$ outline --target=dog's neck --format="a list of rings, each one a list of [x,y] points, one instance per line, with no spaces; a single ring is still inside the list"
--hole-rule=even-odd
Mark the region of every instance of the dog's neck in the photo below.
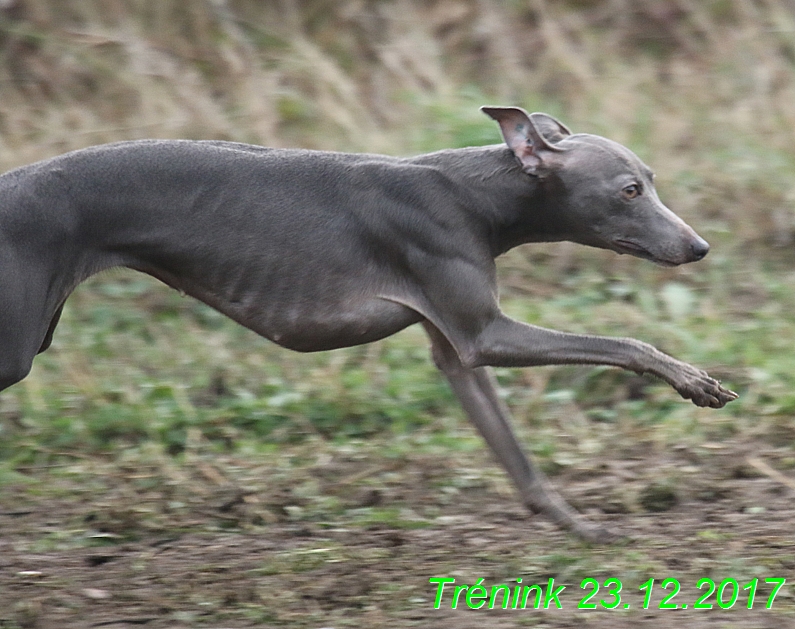
[[[464,191],[461,197],[461,205],[469,220],[481,223],[488,232],[492,255],[496,257],[519,245],[534,242],[555,242],[569,239],[569,230],[564,217],[559,215],[553,201],[555,182],[554,177],[546,180],[524,173],[511,151],[504,145],[487,146],[445,150],[416,157],[411,161],[437,167],[454,182],[458,190]]]

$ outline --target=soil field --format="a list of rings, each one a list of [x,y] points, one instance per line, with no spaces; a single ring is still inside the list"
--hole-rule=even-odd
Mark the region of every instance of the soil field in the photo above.
[[[781,628],[793,626],[795,568],[793,483],[768,466],[781,452],[767,444],[738,440],[655,453],[640,445],[614,459],[599,457],[556,476],[553,481],[580,510],[631,537],[623,544],[589,548],[519,506],[501,472],[465,427],[461,430],[468,452],[449,451],[414,437],[399,455],[377,441],[336,447],[320,443],[287,446],[259,459],[195,454],[179,467],[157,457],[133,463],[85,458],[45,469],[22,470],[29,479],[5,491],[0,520],[0,627],[51,628],[120,627],[508,627],[736,627]],[[533,595],[526,609],[489,609],[469,610],[462,595],[457,609],[451,609],[452,592],[447,585],[437,611],[432,577],[456,578],[456,584],[517,584],[565,585],[546,610],[533,610]],[[719,608],[716,592],[703,600],[713,608],[694,610],[701,578],[738,580],[737,602],[727,610]],[[660,609],[665,578],[677,578],[682,590],[667,602],[680,609]],[[593,587],[580,588],[584,578],[595,578],[602,588],[591,600],[598,609],[577,609]],[[655,481],[673,467],[685,476],[674,491]],[[602,609],[616,601],[603,582],[611,577],[623,583],[617,609]],[[638,587],[653,577],[649,609],[642,609],[644,594]],[[760,581],[751,610],[747,609],[750,590],[741,588],[757,577]],[[771,578],[787,579],[770,606]],[[733,587],[725,586],[722,604],[730,603]]]

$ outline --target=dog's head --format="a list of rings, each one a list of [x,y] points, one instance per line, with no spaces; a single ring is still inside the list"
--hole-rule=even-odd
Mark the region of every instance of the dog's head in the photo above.
[[[549,218],[559,227],[561,239],[629,254],[666,266],[674,266],[702,259],[709,250],[709,244],[661,202],[655,190],[653,173],[630,149],[603,137],[587,134],[572,134],[567,127],[551,116],[541,113],[528,114],[524,109],[513,107],[482,107],[482,111],[498,122],[504,139],[518,161],[525,176],[535,178],[545,192],[545,211],[555,212],[557,216]]]

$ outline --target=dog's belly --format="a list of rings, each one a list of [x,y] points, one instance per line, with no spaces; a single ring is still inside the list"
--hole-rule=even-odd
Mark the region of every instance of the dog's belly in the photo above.
[[[389,336],[421,320],[422,316],[410,308],[388,300],[377,298],[369,298],[365,300],[352,300],[329,305],[316,304],[274,309],[266,307],[260,312],[251,308],[245,313],[226,313],[239,323],[282,346],[300,352],[315,352],[369,343]]]
[[[376,282],[375,275],[368,276],[361,274],[355,279],[340,273],[328,273],[329,269],[307,263],[302,266],[300,273],[276,273],[265,270],[254,261],[234,265],[231,272],[222,270],[221,265],[213,265],[199,273],[174,272],[139,264],[133,267],[157,278],[167,284],[204,302],[235,321],[283,347],[302,352],[315,352],[363,344],[384,338],[424,319],[417,311],[387,297],[380,297],[379,283],[388,294],[400,293],[391,282]],[[255,274],[250,269],[260,269]]]

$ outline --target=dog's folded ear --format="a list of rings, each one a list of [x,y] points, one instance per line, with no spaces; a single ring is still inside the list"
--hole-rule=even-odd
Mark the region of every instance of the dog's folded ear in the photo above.
[[[533,175],[540,175],[544,169],[544,153],[561,151],[555,144],[571,133],[564,125],[546,114],[538,113],[530,115],[524,109],[516,107],[493,107],[483,106],[480,110],[499,123],[503,138],[521,164],[524,172]]]
[[[548,114],[539,112],[535,112],[529,115],[536,128],[547,141],[553,144],[556,144],[567,137],[571,135],[571,131],[560,121]]]

